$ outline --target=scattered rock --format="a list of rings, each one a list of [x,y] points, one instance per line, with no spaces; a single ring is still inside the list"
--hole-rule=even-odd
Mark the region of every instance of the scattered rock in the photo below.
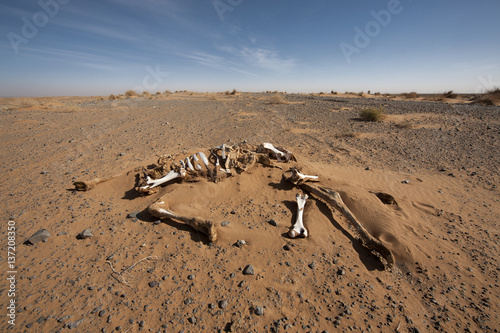
[[[410,180],[405,180],[401,182],[404,184],[409,184],[410,182]]]
[[[84,319],[83,317],[82,319],[81,319],[77,321],[66,324],[66,327],[69,329],[74,329],[81,325],[83,323]]]
[[[127,215],[127,218],[132,218],[130,219],[137,218],[137,215],[141,212],[137,211],[136,212],[132,212]]]
[[[151,281],[148,283],[149,287],[153,288],[159,286],[159,283],[156,281]]]
[[[246,275],[255,275],[254,267],[251,265],[247,265],[243,270],[243,274]]]
[[[228,303],[228,301],[226,300],[221,300],[219,303],[219,308],[224,309],[227,307]]]
[[[41,229],[31,236],[25,243],[28,244],[34,245],[39,242],[41,241],[46,242],[49,237],[51,236],[50,232],[45,229]]]
[[[262,306],[256,306],[254,310],[254,314],[258,316],[260,316],[264,315],[264,310]]]
[[[83,230],[80,234],[79,234],[77,238],[81,239],[85,239],[93,237],[93,233],[88,229]]]
[[[277,222],[273,219],[270,219],[268,222],[269,224],[276,227],[277,226]]]
[[[242,246],[247,245],[247,242],[244,240],[238,240],[235,245],[238,247],[244,247]]]
[[[222,221],[221,224],[222,227],[227,226],[231,223],[228,221]]]

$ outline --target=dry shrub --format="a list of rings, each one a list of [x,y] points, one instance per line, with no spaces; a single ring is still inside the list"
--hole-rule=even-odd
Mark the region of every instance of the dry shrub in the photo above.
[[[440,100],[449,99],[453,99],[457,97],[457,94],[454,93],[453,90],[449,90],[451,91],[444,92],[440,97]]]
[[[171,91],[169,90],[165,90],[163,94],[166,95],[170,95],[171,93]]]
[[[500,88],[496,87],[488,91],[482,95],[478,97],[477,102],[481,104],[488,105],[500,105]]]
[[[127,90],[125,93],[126,96],[128,97],[137,96],[137,92],[133,90]]]
[[[406,98],[409,99],[414,99],[419,97],[419,95],[415,92],[411,92],[409,93],[402,93],[401,95]]]
[[[354,138],[358,136],[358,134],[349,129],[345,128],[343,128],[341,132],[337,134],[336,135],[337,138]]]
[[[336,95],[337,93],[337,92],[333,90],[332,89],[331,94]]]
[[[270,104],[288,104],[288,103],[279,93],[275,93],[270,99]]]
[[[112,93],[110,96],[109,94],[108,100],[116,100],[117,98],[117,96],[113,95]]]
[[[378,107],[380,108],[370,108],[366,109],[361,112],[360,117],[363,121],[379,121],[383,119],[385,115],[385,112],[383,106]]]
[[[404,129],[408,129],[413,128],[413,124],[408,120],[404,120],[403,122],[399,123],[398,122],[395,126],[398,128]]]

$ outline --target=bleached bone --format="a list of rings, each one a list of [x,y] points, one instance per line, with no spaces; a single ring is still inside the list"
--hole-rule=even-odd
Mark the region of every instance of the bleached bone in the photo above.
[[[186,167],[186,166],[183,160],[180,160],[179,163],[180,164],[182,169],[185,169]]]
[[[193,171],[195,170],[191,162],[189,157],[186,157],[186,163],[188,170]]]
[[[225,153],[226,148],[226,144],[224,144],[221,146],[222,152],[222,159],[225,160],[226,160],[226,151]]]
[[[203,152],[198,152],[198,155],[203,163],[207,169],[209,168],[209,164],[208,160],[206,156]]]
[[[385,260],[384,265],[391,267],[394,265],[395,261],[394,255],[386,245],[379,240],[373,237],[363,226],[345,204],[341,198],[340,194],[328,188],[317,186],[313,184],[303,183],[298,185],[303,191],[308,192],[324,201],[332,207],[340,211],[357,231],[364,246],[378,254]],[[285,172],[284,178],[295,184],[291,178]]]
[[[296,195],[297,205],[298,206],[296,222],[293,227],[288,233],[291,238],[295,238],[299,236],[304,237],[308,237],[308,232],[304,225],[303,219],[303,215],[304,209],[308,195],[306,194],[302,195],[299,193]]]
[[[203,233],[206,234],[211,242],[215,242],[218,236],[217,231],[214,224],[211,220],[207,220],[195,217],[189,217],[180,215],[166,208],[168,205],[163,200],[163,198],[148,207],[149,212],[154,216],[161,219],[168,218],[185,223],[194,229]]]
[[[285,149],[279,147],[275,147],[270,143],[264,143],[261,145],[261,149],[267,150],[273,152],[276,157],[278,161],[285,160],[283,161],[288,162],[291,160],[296,160],[293,154],[289,151]]]
[[[74,186],[77,191],[88,191],[92,189],[99,184],[119,177],[123,176],[123,174],[118,174],[113,176],[100,178],[96,178],[92,180],[88,181],[77,181],[73,183]]]
[[[199,171],[203,170],[202,169],[201,165],[198,163],[196,163],[200,160],[199,159],[196,154],[193,154],[192,156],[195,168]]]
[[[284,175],[285,178],[296,185],[299,185],[306,182],[307,181],[318,181],[319,177],[317,176],[301,174],[299,171],[296,167],[293,167],[293,168],[287,171]]]
[[[163,177],[158,179],[152,180],[148,175],[147,180],[147,185],[139,188],[140,193],[141,192],[146,192],[151,189],[158,186],[177,178],[183,178],[187,175],[184,169],[180,169],[179,173],[173,170],[168,173]]]

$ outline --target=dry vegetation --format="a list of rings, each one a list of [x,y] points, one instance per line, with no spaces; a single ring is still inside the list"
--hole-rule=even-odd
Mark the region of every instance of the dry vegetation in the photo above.
[[[488,105],[500,105],[500,88],[496,87],[488,91],[482,95],[477,98],[476,101],[481,104]]]
[[[360,114],[360,118],[364,121],[370,121],[374,122],[375,121],[379,121],[383,119],[385,115],[385,111],[382,105],[378,108],[372,108],[364,109]]]

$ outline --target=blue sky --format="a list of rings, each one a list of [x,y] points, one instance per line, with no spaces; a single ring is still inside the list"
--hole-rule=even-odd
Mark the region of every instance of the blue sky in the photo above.
[[[383,1],[357,0],[336,1],[260,0],[79,0],[0,0],[0,96],[107,95],[133,89],[153,92],[166,90],[221,91],[232,90],[247,91],[328,92],[332,91],[429,92],[441,92],[452,89],[458,92],[480,92],[500,85],[500,0],[387,0]]]

